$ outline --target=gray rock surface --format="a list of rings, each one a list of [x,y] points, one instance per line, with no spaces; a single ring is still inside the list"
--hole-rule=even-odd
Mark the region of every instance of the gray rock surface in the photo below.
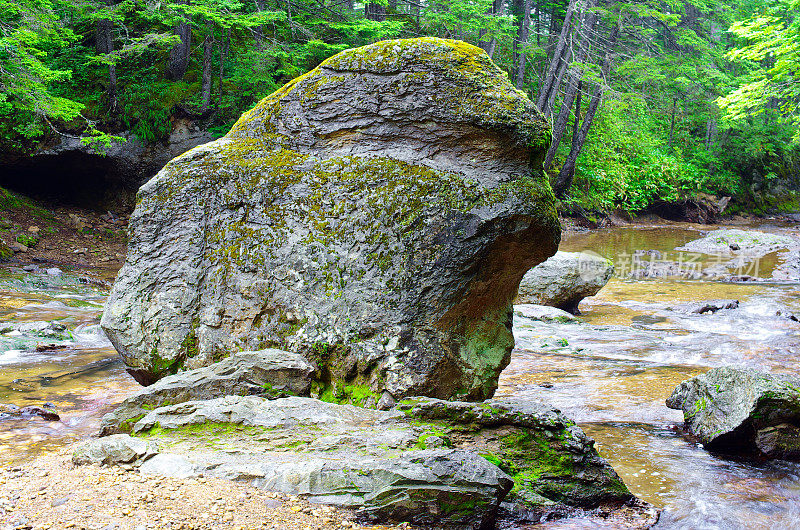
[[[232,395],[258,395],[263,397],[274,398],[292,395],[308,395],[314,368],[306,359],[298,354],[272,349],[251,352],[240,352],[210,366],[182,372],[166,377],[125,399],[117,409],[103,417],[101,425],[101,434],[105,435],[129,430],[132,419],[138,419],[154,408],[194,400],[210,399]]]
[[[244,480],[260,488],[303,496],[311,501],[358,510],[362,516],[382,521],[407,521],[422,525],[433,525],[438,528],[491,528],[500,501],[513,486],[513,481],[505,473],[485,459],[472,452],[453,449],[419,450],[385,458],[339,452],[306,454],[287,452],[248,454],[246,460],[239,454],[205,451],[201,449],[185,455],[161,454],[140,466],[141,473],[184,478],[203,474],[231,480]]]
[[[721,229],[710,232],[703,237],[689,242],[675,250],[710,254],[735,255],[744,254],[751,256],[761,256],[777,250],[797,248],[800,242],[792,237],[756,231],[735,229]]]
[[[557,410],[538,404],[491,401],[481,403],[451,402],[426,398],[407,399],[388,412],[297,397],[268,400],[255,396],[230,396],[212,400],[188,402],[152,410],[132,427],[138,435],[161,441],[169,450],[142,468],[143,473],[168,473],[173,467],[178,473],[207,474],[237,480],[255,480],[264,488],[311,496],[324,502],[372,509],[372,499],[401,499],[400,484],[415,486],[404,496],[419,499],[416,487],[431,492],[452,490],[453,494],[426,496],[429,512],[455,494],[457,484],[445,481],[438,474],[419,481],[406,473],[420,473],[430,464],[418,465],[431,451],[458,450],[436,454],[447,469],[473,469],[477,482],[502,493],[496,502],[505,497],[505,472],[518,484],[514,494],[505,499],[534,511],[555,511],[566,507],[614,509],[634,499],[620,478],[594,448],[594,442]],[[384,511],[381,516],[423,522],[416,515],[407,517]],[[466,491],[477,494],[476,485],[464,482]],[[387,497],[377,494],[386,487],[394,492]],[[373,477],[359,482],[351,474]],[[492,474],[484,465],[498,466]],[[348,484],[336,491],[332,484]]]
[[[544,262],[529,270],[521,280],[515,304],[534,304],[552,306],[574,314],[579,314],[578,305],[583,298],[597,294],[605,285],[614,273],[614,268],[611,261],[592,252],[558,252]]]
[[[800,451],[800,379],[767,374],[751,370],[724,367],[714,369],[681,383],[667,400],[667,407],[682,410],[688,430],[708,448],[735,452],[760,453],[770,457],[799,457]]]
[[[559,322],[563,323],[570,322],[576,322],[580,320],[572,314],[566,311],[550,306],[531,304],[516,304],[514,308],[515,315],[537,321],[548,322]]]
[[[151,441],[132,437],[125,434],[118,434],[88,441],[78,446],[73,453],[72,462],[77,465],[86,465],[90,464],[107,465],[125,464],[138,465],[159,453],[157,444]]]
[[[540,163],[551,137],[546,119],[481,49],[458,41],[427,38],[383,42],[343,52],[269,96],[241,118],[226,137],[194,149],[171,162],[139,191],[139,202],[131,218],[129,252],[107,302],[101,324],[137,380],[146,385],[178,369],[201,367],[232,351],[278,347],[303,354],[317,365],[315,395],[362,395],[367,388],[375,400],[387,389],[395,398],[412,395],[482,399],[493,395],[500,371],[507,365],[514,342],[511,332],[512,302],[523,274],[555,252],[560,236],[554,198]]]

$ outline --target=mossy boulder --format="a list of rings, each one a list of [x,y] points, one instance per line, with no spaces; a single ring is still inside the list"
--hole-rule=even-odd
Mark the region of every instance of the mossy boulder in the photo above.
[[[412,398],[400,402],[394,410],[384,411],[331,403],[304,397],[269,399],[257,396],[229,396],[207,400],[191,401],[152,409],[132,425],[134,435],[162,448],[162,453],[141,465],[140,472],[168,476],[207,476],[244,481],[257,487],[306,497],[313,501],[354,508],[371,519],[382,521],[406,521],[434,528],[492,528],[501,506],[506,522],[539,522],[586,510],[614,519],[624,515],[637,522],[636,527],[649,527],[658,513],[649,505],[638,502],[581,429],[555,409],[542,404],[499,401],[453,402],[427,398]]]
[[[347,387],[380,395],[483,399],[493,394],[500,371],[507,365],[514,342],[511,330],[512,302],[523,274],[555,252],[561,235],[552,193],[540,163],[550,141],[549,126],[540,113],[481,49],[458,41],[425,38],[382,42],[338,54],[261,101],[235,124],[228,136],[177,157],[140,190],[130,225],[129,253],[110,295],[101,323],[136,379],[146,385],[181,369],[203,366],[237,351],[274,347],[302,354],[316,365],[314,394],[342,395]]]
[[[683,382],[676,388],[666,402],[667,406],[674,409],[682,410],[687,430],[709,449],[735,453],[747,453],[765,456],[769,458],[800,458],[800,379],[784,375],[773,375],[753,370],[728,367],[719,367]]]

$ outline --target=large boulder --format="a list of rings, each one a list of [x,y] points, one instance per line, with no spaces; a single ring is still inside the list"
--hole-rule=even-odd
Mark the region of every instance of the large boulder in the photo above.
[[[521,281],[516,299],[516,304],[534,304],[552,306],[574,314],[579,314],[578,305],[583,298],[597,294],[606,284],[614,273],[614,268],[611,261],[592,252],[560,252],[528,271]]]
[[[306,359],[298,354],[272,349],[253,352],[240,352],[212,365],[182,372],[166,377],[128,397],[112,412],[105,415],[101,423],[101,435],[129,431],[132,423],[144,416],[148,411],[163,406],[194,400],[210,399],[231,395],[257,395],[268,398],[275,398],[293,395],[308,395],[311,385],[311,378],[314,368]]]
[[[594,448],[594,442],[560,412],[542,404],[489,401],[481,403],[445,401],[427,398],[406,399],[393,410],[383,411],[296,397],[269,400],[256,396],[231,396],[160,407],[150,411],[131,427],[136,436],[164,448],[160,454],[140,464],[141,473],[187,477],[202,475],[249,482],[266,489],[305,496],[313,500],[358,509],[381,520],[392,519],[439,527],[488,528],[501,502],[535,521],[576,510],[601,508],[602,513],[612,513],[635,500],[619,477]],[[646,520],[654,515],[651,507],[639,505]]]
[[[551,134],[543,116],[481,49],[458,41],[427,38],[381,42],[338,54],[261,101],[237,122],[227,136],[176,158],[141,189],[130,223],[129,252],[107,302],[101,324],[137,380],[145,385],[184,368],[197,368],[235,351],[277,347],[302,354],[315,363],[315,395],[389,391],[394,397],[418,394],[446,398],[484,399],[494,393],[500,371],[508,364],[514,343],[511,331],[512,301],[524,272],[554,253],[561,235],[553,195],[540,164]]]
[[[800,379],[786,376],[771,375],[752,370],[723,367],[714,369],[681,383],[666,401],[668,407],[683,411],[687,429],[710,449],[742,453],[754,453],[773,458],[800,458]]]

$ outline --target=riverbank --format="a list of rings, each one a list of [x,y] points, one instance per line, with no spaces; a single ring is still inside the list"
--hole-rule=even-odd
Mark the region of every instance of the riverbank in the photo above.
[[[126,252],[128,214],[103,213],[82,208],[44,204],[0,187],[0,258],[23,265],[36,263],[75,268],[97,268],[116,273],[124,261]]]

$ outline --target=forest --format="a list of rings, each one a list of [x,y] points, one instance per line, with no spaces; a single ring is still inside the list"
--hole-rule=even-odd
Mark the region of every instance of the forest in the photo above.
[[[345,0],[0,0],[0,153],[3,157],[28,153],[62,135],[77,136],[100,152],[127,130],[146,143],[164,140],[176,115],[197,120],[214,133],[223,136],[240,115],[265,96],[339,51],[385,39],[430,36],[461,40],[482,47],[553,124],[553,140],[544,162],[563,212],[640,212],[659,202],[670,203],[709,195],[734,198],[735,207],[757,211],[797,209],[795,190],[800,172],[800,1],[698,0],[675,2],[599,0],[388,0],[367,3]]]

